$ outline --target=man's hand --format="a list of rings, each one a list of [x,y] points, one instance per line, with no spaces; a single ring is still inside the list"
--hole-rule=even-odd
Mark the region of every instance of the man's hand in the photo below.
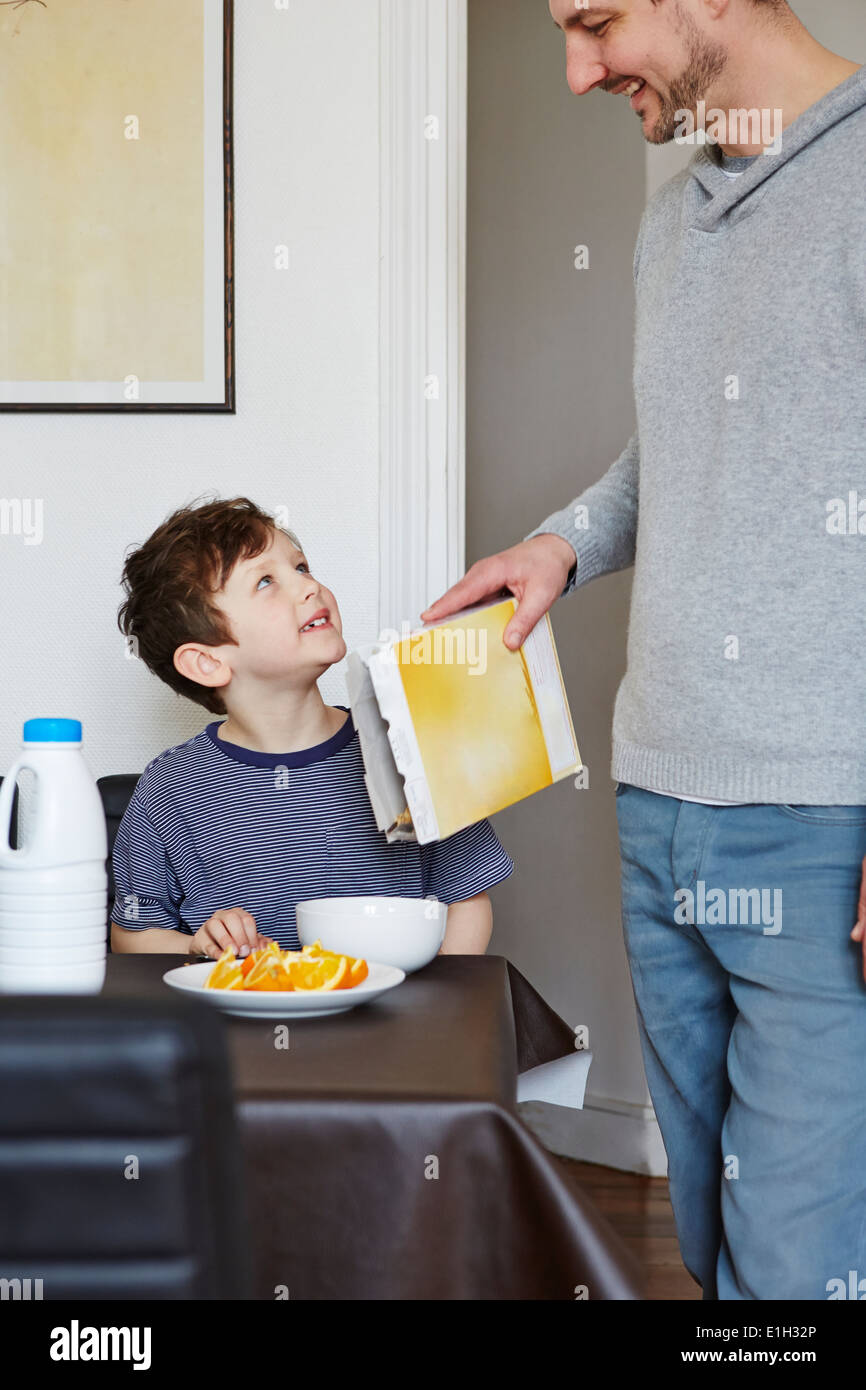
[[[253,915],[239,908],[216,911],[193,935],[190,945],[190,953],[203,954],[215,959],[227,949],[232,948],[238,957],[246,957],[251,950],[267,946],[271,939],[259,934]]]
[[[863,977],[866,982],[866,856],[864,856],[861,866],[861,884],[858,905],[858,914],[856,924],[850,935],[852,939],[863,943]]]
[[[515,650],[561,594],[576,558],[575,551],[567,541],[552,533],[544,533],[473,564],[464,577],[420,615],[423,622],[434,622],[486,598],[495,596],[504,587],[518,598],[518,607],[504,633],[504,643]]]

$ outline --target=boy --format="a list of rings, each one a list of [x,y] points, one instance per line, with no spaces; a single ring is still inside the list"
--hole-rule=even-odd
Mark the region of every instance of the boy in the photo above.
[[[487,889],[513,872],[513,863],[486,819],[434,844],[389,843],[377,828],[367,793],[358,738],[348,707],[325,705],[316,682],[347,651],[335,596],[311,573],[299,541],[246,497],[178,509],[125,562],[119,625],[150,669],[174,689],[225,718],[149,762],[139,780],[117,833],[112,859],[116,888],[111,934],[112,951],[182,952],[217,957],[229,946],[241,956],[274,938],[282,948],[300,950],[295,921],[296,902],[318,897],[374,894],[421,898],[432,895],[449,904],[443,953],[482,954],[491,938],[492,911]]]

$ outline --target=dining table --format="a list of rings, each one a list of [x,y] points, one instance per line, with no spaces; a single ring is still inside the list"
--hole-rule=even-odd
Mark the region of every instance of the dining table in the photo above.
[[[639,1263],[562,1162],[547,1150],[519,1117],[518,1074],[568,1055],[575,1047],[574,1033],[516,967],[502,956],[440,955],[373,1000],[332,1016],[250,1019],[223,1014],[243,1163],[254,1298],[265,1300],[640,1300],[646,1295]],[[185,963],[178,955],[109,953],[103,992],[108,997],[156,997],[168,991],[163,975]]]

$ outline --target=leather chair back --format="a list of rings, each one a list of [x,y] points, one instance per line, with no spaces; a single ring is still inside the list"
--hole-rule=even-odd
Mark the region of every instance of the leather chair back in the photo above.
[[[110,949],[110,935],[111,913],[116,891],[112,863],[112,854],[115,840],[120,823],[129,803],[140,774],[114,774],[98,779],[97,784],[102,800],[105,814],[108,845],[107,872],[108,885],[106,914],[109,949]]]
[[[241,1149],[235,1121],[224,1019],[197,1001],[129,997],[5,996],[0,1014],[0,1279],[30,1281],[29,1297],[96,1300],[238,1299],[251,1297]]]

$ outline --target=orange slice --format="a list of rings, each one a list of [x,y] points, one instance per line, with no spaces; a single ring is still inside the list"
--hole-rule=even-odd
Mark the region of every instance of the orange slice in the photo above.
[[[257,948],[253,949],[244,959],[241,964],[241,969],[245,979],[250,973],[258,962],[265,956],[280,958],[280,949],[277,942],[271,942],[268,947]]]
[[[295,990],[319,988],[321,983],[317,963],[310,960],[292,963],[288,968],[287,972]]]
[[[358,958],[354,958],[350,966],[348,988],[358,984],[368,977],[369,972],[367,964],[365,960]]]
[[[345,956],[341,956],[337,959],[336,967],[321,988],[325,990],[331,990],[345,987],[349,974],[349,959]],[[330,968],[330,962],[328,964]]]
[[[238,966],[233,969],[225,969],[218,976],[216,970],[212,971],[205,983],[205,988],[216,989],[239,989],[243,987],[243,977]]]
[[[294,964],[291,968],[291,976],[295,989],[312,991],[323,990],[332,990],[341,987],[348,974],[349,967],[347,957],[341,956],[317,961],[309,960]]]
[[[301,953],[305,958],[312,956],[317,958],[322,956],[338,958],[342,953],[333,951],[327,948],[322,945],[321,939],[317,939],[314,943],[303,946]]]
[[[269,967],[281,964],[279,947],[274,943],[276,950],[269,947],[256,952],[256,959],[253,965],[245,975],[244,980],[244,987],[249,988],[256,984],[259,979],[267,978]]]
[[[219,957],[214,967],[209,974],[205,984],[206,988],[226,988],[236,979],[243,979],[233,950],[227,949]]]
[[[258,975],[252,983],[246,982],[244,987],[248,990],[254,991],[271,992],[292,990],[294,986],[290,976],[282,963],[270,957],[265,964],[265,970]]]
[[[331,951],[317,943],[303,948],[302,958],[305,965],[329,965],[346,960],[348,968],[345,973],[340,969],[337,975],[336,983],[330,984],[330,975],[325,973],[320,976],[311,976],[311,980],[318,979],[318,983],[309,987],[350,989],[367,977],[369,973],[367,962],[361,958],[356,958]]]

